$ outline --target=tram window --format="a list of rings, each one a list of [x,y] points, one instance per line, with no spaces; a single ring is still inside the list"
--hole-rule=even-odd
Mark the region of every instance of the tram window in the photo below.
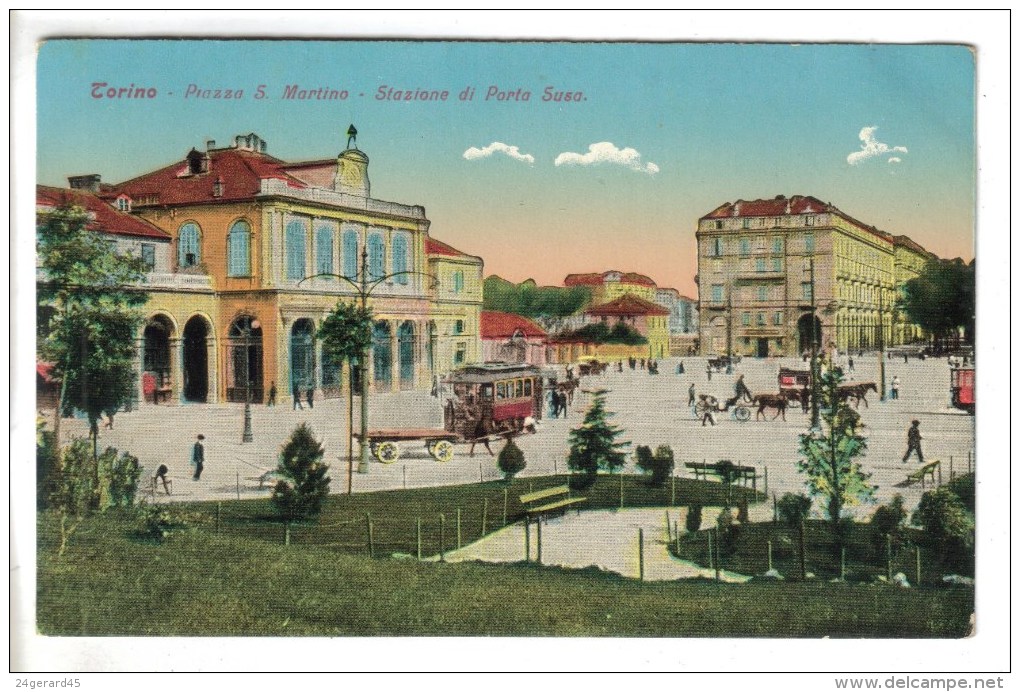
[[[485,400],[491,400],[493,395],[493,387],[492,383],[482,384],[482,398]]]
[[[532,386],[533,384],[531,379],[524,379],[524,397],[532,397]]]
[[[520,399],[523,395],[523,380],[519,379],[515,381],[515,397]]]
[[[496,385],[496,396],[497,400],[500,400],[506,398],[506,382],[498,382]]]

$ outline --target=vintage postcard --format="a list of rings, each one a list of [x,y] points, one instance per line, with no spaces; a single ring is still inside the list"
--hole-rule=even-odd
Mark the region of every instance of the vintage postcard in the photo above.
[[[997,484],[1001,472],[976,454],[977,52],[964,42],[867,43],[491,40],[274,37],[86,38],[55,35],[39,40],[35,58],[35,176],[21,187],[34,195],[33,217],[18,219],[20,242],[34,235],[34,359],[34,397],[36,464],[11,493],[28,497],[34,470],[34,596],[23,595],[36,646],[66,652],[93,638],[134,638],[130,647],[169,637],[186,652],[177,658],[75,653],[61,662],[25,649],[26,669],[208,670],[218,665],[188,642],[200,637],[264,638],[288,648],[309,637],[371,649],[379,637],[400,638],[396,651],[463,636],[473,652],[508,638],[509,644],[674,642],[681,649],[727,639],[752,648],[765,640],[842,638],[878,653],[878,667],[925,660],[923,650],[967,651],[989,613],[977,564],[976,478]],[[656,667],[709,671],[688,658],[655,653]],[[610,664],[544,661],[534,667],[593,670]],[[310,669],[315,664],[266,659],[266,670]],[[485,668],[530,668],[493,658]],[[871,669],[846,660],[821,669]]]

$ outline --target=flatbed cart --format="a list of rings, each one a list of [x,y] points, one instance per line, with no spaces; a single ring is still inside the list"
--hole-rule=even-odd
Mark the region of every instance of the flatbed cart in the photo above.
[[[454,453],[453,444],[464,440],[459,434],[440,429],[421,429],[381,429],[368,431],[368,439],[370,451],[375,458],[382,463],[388,464],[396,462],[401,456],[401,444],[417,441],[424,441],[428,453],[437,461],[445,463],[452,459]],[[353,437],[360,442],[360,433],[355,433]]]

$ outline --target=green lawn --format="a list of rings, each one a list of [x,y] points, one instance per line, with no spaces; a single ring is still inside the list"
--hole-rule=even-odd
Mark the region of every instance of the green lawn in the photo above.
[[[139,537],[134,512],[119,509],[89,519],[73,537],[63,558],[56,556],[58,526],[54,514],[39,513],[38,628],[45,635],[273,636],[286,635],[447,635],[849,637],[965,637],[974,599],[972,587],[910,589],[810,581],[735,585],[701,581],[642,583],[592,569],[574,571],[528,564],[493,565],[426,562],[377,556],[411,552],[417,517],[434,523],[440,512],[452,518],[461,507],[464,543],[480,534],[482,505],[489,499],[489,526],[502,526],[503,485],[485,484],[331,497],[318,524],[293,527],[291,545],[283,545],[283,527],[274,520],[267,501],[223,502],[220,509],[220,533],[216,533],[216,502],[181,509],[205,514],[205,522],[198,529],[175,534],[163,544]],[[671,489],[652,490],[627,477],[623,493],[628,506],[669,505]],[[585,493],[592,507],[619,506],[619,478],[607,478]],[[563,482],[552,478],[517,482],[510,488],[508,514],[511,520],[520,513],[518,494]],[[685,482],[678,505],[697,499],[712,505],[711,494],[725,492],[719,484]],[[365,512],[373,515],[377,559],[367,558]],[[425,554],[438,551],[438,534],[427,536]],[[453,547],[455,523],[447,522],[447,543]]]

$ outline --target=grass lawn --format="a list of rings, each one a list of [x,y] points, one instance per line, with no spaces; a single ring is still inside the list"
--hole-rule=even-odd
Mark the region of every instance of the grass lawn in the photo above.
[[[379,518],[379,556],[408,551],[417,517],[453,516],[460,506],[464,538],[481,531],[481,506],[489,498],[489,522],[502,525],[503,484],[484,484],[332,497],[318,525],[294,528],[291,545],[283,546],[281,525],[272,520],[268,501],[222,502],[219,534],[215,530],[216,503],[183,508],[204,513],[207,523],[158,543],[138,536],[136,516],[129,510],[114,510],[87,520],[73,537],[65,555],[57,558],[58,522],[52,513],[39,513],[37,626],[44,635],[274,636],[289,635],[480,635],[531,636],[963,637],[967,634],[974,598],[972,587],[904,589],[887,586],[820,582],[755,582],[739,585],[701,581],[642,583],[594,570],[565,570],[528,564],[495,565],[419,562],[413,559],[371,559],[364,553],[365,512]],[[669,505],[670,491],[644,488],[638,479],[627,478],[623,489],[628,506]],[[585,492],[592,507],[619,506],[619,479],[613,476]],[[518,494],[563,482],[552,478],[517,482],[509,489],[508,519],[520,512]],[[712,504],[708,494],[726,492],[718,483],[700,489],[689,480],[678,504],[687,504],[699,491],[701,504]],[[355,527],[349,549],[341,523]],[[449,521],[447,541],[455,541]]]

